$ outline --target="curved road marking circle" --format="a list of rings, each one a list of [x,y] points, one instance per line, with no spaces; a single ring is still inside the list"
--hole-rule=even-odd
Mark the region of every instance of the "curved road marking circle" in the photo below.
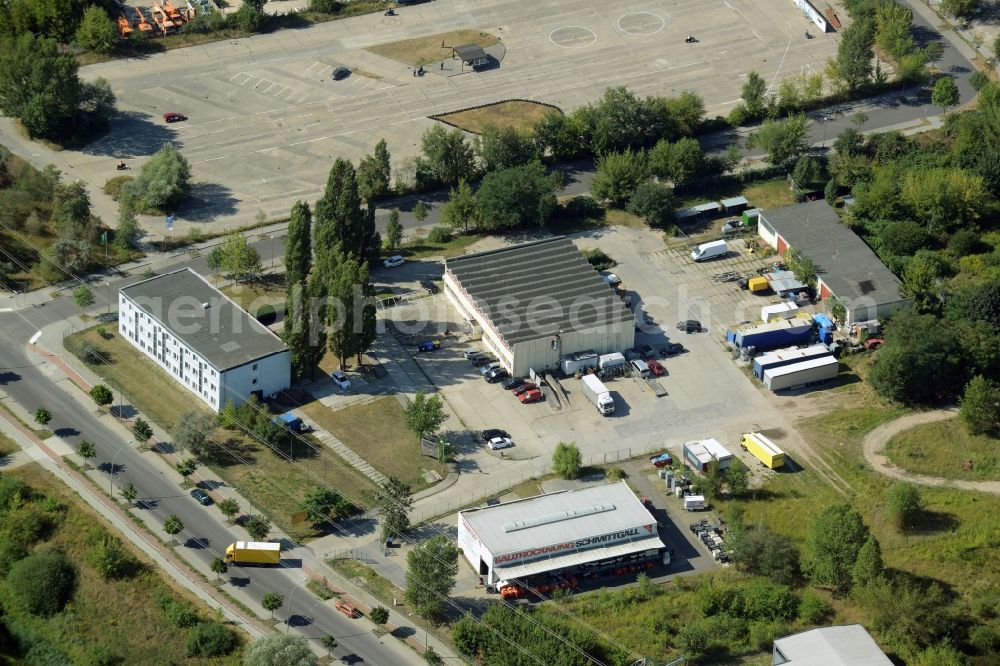
[[[593,44],[597,41],[597,37],[596,33],[588,28],[581,26],[565,26],[556,29],[549,33],[549,40],[555,45],[564,48],[574,49],[587,47]],[[586,43],[578,43],[587,40]]]
[[[617,22],[617,26],[620,31],[626,34],[636,36],[643,36],[657,33],[665,27],[665,20],[658,15],[651,12],[632,12],[621,15]],[[650,16],[654,20],[648,20]]]

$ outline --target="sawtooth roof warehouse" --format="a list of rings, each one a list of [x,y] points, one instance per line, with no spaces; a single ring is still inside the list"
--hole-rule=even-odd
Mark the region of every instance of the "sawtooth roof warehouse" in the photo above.
[[[639,565],[662,560],[666,547],[658,535],[656,521],[624,482],[555,493],[460,512],[458,519],[458,543],[469,563],[490,586],[500,581],[517,581],[529,589],[539,587],[531,578],[547,574],[564,576],[594,574],[623,565]]]
[[[492,353],[513,376],[528,376],[530,372],[556,368],[562,356],[586,350],[601,354],[620,351],[635,346],[635,317],[568,238],[557,237],[448,259],[445,267],[444,290],[449,300],[481,336],[483,347]]]

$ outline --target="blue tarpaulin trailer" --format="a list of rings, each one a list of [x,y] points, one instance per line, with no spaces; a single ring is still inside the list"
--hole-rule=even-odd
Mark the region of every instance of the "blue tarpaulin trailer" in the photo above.
[[[299,432],[307,430],[301,418],[296,416],[290,412],[287,412],[278,416],[273,419],[274,422],[284,426],[293,432]]]

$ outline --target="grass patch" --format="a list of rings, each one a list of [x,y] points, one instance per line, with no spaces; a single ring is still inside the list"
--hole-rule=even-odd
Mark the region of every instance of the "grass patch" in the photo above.
[[[284,304],[286,297],[286,289],[283,275],[267,275],[259,280],[229,285],[221,289],[222,293],[235,302],[246,311],[253,313],[262,305],[269,305]]]
[[[326,601],[338,596],[329,586],[325,578],[322,581],[320,580],[310,578],[306,584],[306,587],[318,598],[322,601]]]
[[[63,508],[46,512],[56,517],[51,530],[45,533],[44,547],[53,546],[64,550],[75,564],[78,572],[78,587],[70,605],[61,613],[48,618],[28,616],[11,607],[2,621],[15,635],[21,635],[35,655],[48,657],[45,663],[216,664],[237,664],[241,662],[236,655],[220,659],[189,659],[186,655],[186,637],[189,630],[172,626],[157,605],[158,597],[165,596],[194,608],[207,621],[213,614],[199,599],[158,575],[159,570],[125,539],[121,539],[133,556],[141,562],[139,572],[131,578],[120,580],[104,580],[84,559],[86,537],[99,524],[113,534],[115,530],[46,471],[34,464],[29,464],[10,474],[24,480],[35,492],[54,499]],[[95,657],[104,652],[119,658],[107,661]],[[29,657],[24,663],[35,663]],[[45,505],[38,496],[38,504]]]
[[[548,113],[553,112],[561,114],[561,111],[551,106],[530,101],[518,100],[509,100],[473,109],[433,116],[437,120],[445,121],[466,131],[481,134],[486,127],[492,124],[501,127],[511,127],[519,131],[531,133],[539,121]]]
[[[416,238],[404,244],[396,253],[413,260],[431,257],[452,257],[464,254],[469,246],[480,240],[481,236],[474,234],[458,234],[452,236],[448,241],[441,243],[432,242],[426,237]]]
[[[225,446],[222,453],[204,462],[224,480],[237,490],[294,539],[307,539],[322,536],[326,531],[297,520],[302,500],[309,489],[322,483],[331,485],[362,508],[370,506],[372,486],[341,458],[318,443],[314,443],[319,453],[300,443],[293,448],[294,464],[260,443],[238,433],[220,430],[216,432]],[[84,341],[102,350],[111,361],[102,365],[86,364],[148,418],[169,432],[180,415],[193,409],[209,411],[202,403],[119,335],[114,334],[108,339],[101,338],[93,328],[67,337],[64,342],[67,349],[76,354]]]
[[[378,599],[391,607],[394,599],[403,599],[404,591],[396,587],[387,579],[368,566],[356,560],[350,559],[328,559],[326,562],[331,568],[354,581]]]
[[[206,462],[222,479],[240,492],[258,511],[262,510],[273,522],[295,540],[304,541],[322,536],[336,530],[328,524],[313,526],[302,514],[301,503],[308,491],[315,486],[324,485],[332,487],[363,509],[370,507],[374,486],[345,461],[321,444],[315,443],[316,451],[301,443],[297,443],[292,451],[292,462],[260,443],[240,434],[219,430],[229,436],[224,446],[232,453],[223,452]]]
[[[0,432],[0,456],[7,456],[19,451],[20,447],[4,433]]]
[[[885,449],[889,458],[895,465],[915,473],[954,479],[973,480],[1000,480],[1000,441],[993,437],[970,435],[966,429],[956,418],[922,425],[898,434],[889,440]],[[971,468],[964,464],[971,461]]]
[[[740,196],[745,196],[749,202],[751,208],[763,208],[768,209],[786,206],[795,203],[794,194],[789,187],[788,182],[783,176],[748,184],[741,183],[735,179],[725,179],[706,189],[679,198],[678,210],[710,201],[718,201],[724,198]]]
[[[485,48],[500,43],[499,38],[488,33],[470,29],[464,29],[372,46],[366,49],[374,53],[415,67],[450,58],[454,47],[467,44],[476,44]]]
[[[375,468],[387,476],[395,476],[410,486],[415,493],[432,485],[423,478],[422,470],[434,470],[443,477],[448,473],[448,468],[430,457],[421,456],[416,436],[405,427],[403,408],[394,396],[386,396],[367,403],[332,410],[318,402],[314,402],[304,407],[303,411],[322,428],[331,433]]]
[[[86,343],[97,349],[107,362],[100,364],[89,363],[87,358],[80,358],[84,363],[117,392],[116,403],[124,396],[125,401],[133,405],[148,418],[167,430],[171,430],[180,415],[191,410],[210,411],[197,397],[184,389],[172,378],[116,332],[110,332],[107,339],[101,337],[93,327],[64,338],[64,347],[79,357],[82,344]]]
[[[611,226],[621,226],[636,229],[647,229],[651,227],[641,218],[629,212],[617,208],[609,207],[605,210],[604,220],[606,225]]]

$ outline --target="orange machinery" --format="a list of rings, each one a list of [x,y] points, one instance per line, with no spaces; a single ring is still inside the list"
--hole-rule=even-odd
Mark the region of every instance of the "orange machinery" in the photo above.
[[[167,34],[176,29],[175,23],[171,20],[166,12],[158,4],[153,4],[151,7],[151,13],[154,21],[158,26],[162,34]]]
[[[139,20],[136,26],[139,30],[146,34],[150,34],[153,32],[153,28],[151,24],[147,22],[145,17],[140,8],[134,8],[139,18]]]
[[[178,26],[185,20],[181,13],[173,6],[169,0],[163,0],[163,4],[162,6],[163,10],[172,21]]]
[[[128,38],[132,31],[132,28],[127,18],[123,15],[119,15],[117,19],[117,24],[119,35],[124,38]]]

